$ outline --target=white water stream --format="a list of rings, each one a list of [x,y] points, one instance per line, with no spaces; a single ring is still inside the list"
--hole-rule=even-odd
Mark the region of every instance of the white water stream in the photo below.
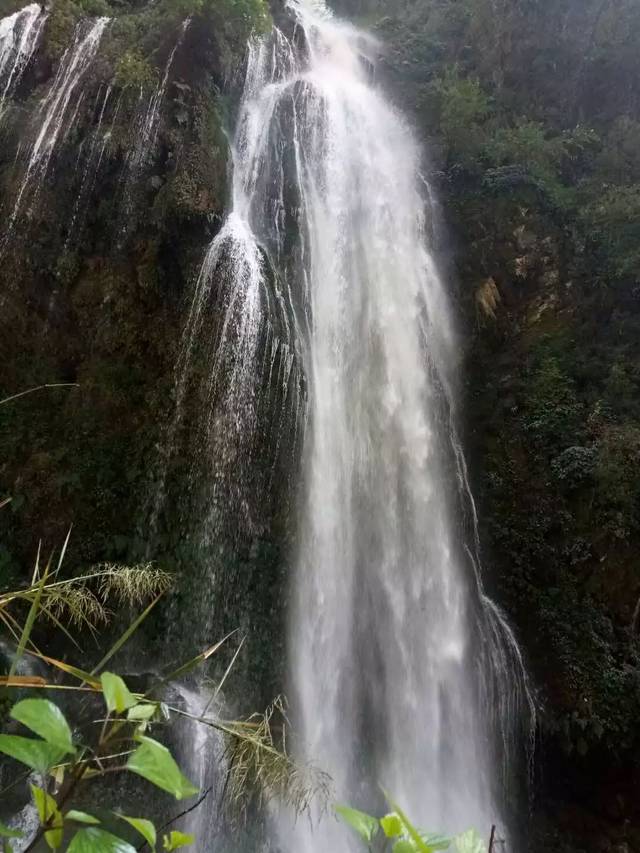
[[[73,124],[84,93],[80,92],[71,113],[70,105],[80,82],[97,52],[102,35],[110,19],[106,17],[100,17],[90,22],[82,21],[77,26],[73,43],[63,54],[55,77],[40,107],[38,114],[39,119],[36,137],[30,150],[27,165],[8,224],[7,233],[11,231],[24,202],[32,203],[47,173],[50,161],[57,144],[63,138]]]
[[[37,47],[42,29],[47,18],[47,14],[43,13],[39,3],[33,3],[20,10],[0,20],[0,120],[3,114],[6,98],[10,96],[17,86],[27,66]]]

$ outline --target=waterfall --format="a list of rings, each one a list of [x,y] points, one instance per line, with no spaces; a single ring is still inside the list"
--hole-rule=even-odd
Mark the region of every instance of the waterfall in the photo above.
[[[33,3],[11,15],[0,20],[0,119],[4,111],[4,104],[7,98],[16,88],[37,46],[47,15],[43,14],[39,3]]]
[[[288,0],[294,25],[289,35],[275,27],[270,36],[250,44],[244,92],[232,146],[233,180],[230,213],[208,250],[194,290],[176,367],[175,414],[166,442],[169,456],[187,411],[185,405],[196,350],[205,350],[204,439],[197,448],[210,463],[209,512],[202,536],[214,542],[223,534],[220,518],[251,528],[250,508],[257,495],[252,454],[257,433],[271,432],[270,453],[286,444],[292,457],[300,450],[302,474],[289,629],[289,694],[299,739],[299,758],[317,762],[333,776],[337,799],[367,809],[384,808],[379,786],[384,786],[419,824],[435,831],[510,829],[503,788],[515,742],[520,748],[533,707],[520,650],[505,617],[482,588],[477,517],[457,432],[456,373],[460,347],[449,298],[428,243],[434,225],[428,221],[420,149],[406,120],[389,103],[375,82],[376,40],[333,17],[320,0]],[[349,849],[349,835],[329,817],[293,824],[282,814],[275,830],[283,850],[321,853]],[[165,462],[149,524],[153,533],[165,491]]]
[[[208,253],[189,318],[188,336],[199,332],[201,308],[220,258],[225,256],[232,269],[218,350],[230,344],[234,394],[254,394],[259,330],[272,302],[260,258],[267,257],[279,273],[281,324],[303,364],[309,390],[303,455],[303,485],[289,633],[291,698],[304,758],[316,759],[333,777],[338,799],[374,809],[383,784],[424,827],[452,831],[473,826],[485,833],[496,823],[505,831],[498,752],[509,752],[530,698],[519,650],[509,625],[481,588],[475,528],[468,546],[461,516],[471,497],[455,427],[455,369],[459,347],[447,293],[428,245],[419,148],[405,119],[391,107],[372,79],[377,46],[372,38],[333,18],[320,1],[289,4],[298,25],[290,38],[276,29],[268,40],[251,46],[243,103],[234,148],[233,212]],[[330,818],[312,828],[304,821],[280,833],[284,848],[309,853],[346,848],[348,839]],[[229,405],[246,432],[255,426],[235,405]],[[220,363],[214,362],[213,381],[220,381]]]
[[[296,10],[308,50],[286,85],[294,95],[295,138],[308,281],[310,426],[304,453],[304,489],[290,631],[291,685],[299,732],[308,755],[320,757],[335,783],[338,799],[369,806],[379,798],[376,787],[382,784],[423,827],[447,832],[472,826],[487,834],[492,824],[503,824],[479,680],[494,674],[476,672],[484,639],[457,513],[454,465],[446,391],[452,384],[458,346],[446,293],[426,244],[424,203],[419,191],[420,154],[408,125],[372,84],[367,40],[354,29],[337,22],[319,7],[301,4]],[[345,848],[344,830],[325,819],[313,832],[303,822],[292,835],[291,850],[320,851]]]
[[[191,20],[189,16],[182,24],[179,36],[170,53],[165,66],[163,74],[156,88],[150,98],[145,109],[139,117],[139,125],[137,129],[137,138],[127,160],[127,168],[137,172],[144,164],[155,145],[160,117],[160,110],[165,94],[170,73],[176,52],[181,44]]]
[[[110,19],[106,17],[100,17],[91,22],[87,28],[86,22],[80,22],[77,26],[73,43],[63,55],[55,77],[38,111],[39,123],[36,138],[30,150],[28,163],[17,196],[8,226],[7,233],[11,232],[24,200],[30,197],[32,204],[37,194],[38,190],[47,173],[51,158],[58,141],[65,136],[74,122],[83,96],[81,92],[70,114],[69,108],[74,94],[82,77],[90,65],[98,49],[102,35]]]
[[[151,490],[152,504],[148,511],[147,539],[152,539],[157,529],[159,513],[166,499],[167,462],[176,449],[177,435],[185,416],[185,401],[194,361],[194,353],[205,337],[206,374],[208,378],[202,391],[202,424],[198,434],[197,464],[204,458],[211,460],[201,531],[201,539],[216,542],[230,525],[236,532],[256,531],[257,525],[253,512],[257,491],[256,443],[262,439],[270,447],[268,454],[272,471],[283,444],[295,445],[302,412],[303,389],[295,364],[295,343],[298,337],[293,328],[293,307],[286,280],[280,281],[276,273],[277,260],[269,257],[269,246],[259,240],[255,222],[264,199],[264,179],[270,168],[270,151],[261,133],[268,133],[270,114],[259,102],[261,92],[280,73],[282,58],[277,59],[278,49],[291,50],[276,30],[277,49],[265,41],[250,44],[247,73],[236,133],[231,148],[233,167],[231,206],[228,216],[208,248],[196,282],[183,333],[175,374],[175,411],[164,439],[165,450]],[[273,422],[266,437],[259,435],[263,421]],[[211,304],[216,305],[212,327],[207,326]]]

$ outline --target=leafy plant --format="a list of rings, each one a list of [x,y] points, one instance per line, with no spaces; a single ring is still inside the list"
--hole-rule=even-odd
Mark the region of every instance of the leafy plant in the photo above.
[[[379,853],[386,851],[393,853],[434,853],[451,849],[457,853],[487,853],[487,847],[483,840],[475,830],[469,830],[451,838],[417,828],[409,819],[402,809],[387,796],[389,804],[393,810],[379,819],[366,813],[344,805],[335,805],[335,810],[339,818],[353,830],[365,843],[369,851]]]

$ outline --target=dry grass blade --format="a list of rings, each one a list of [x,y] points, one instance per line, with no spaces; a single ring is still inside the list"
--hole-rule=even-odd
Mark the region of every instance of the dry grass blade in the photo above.
[[[298,815],[308,811],[312,800],[319,804],[320,810],[325,809],[331,794],[331,779],[325,772],[310,764],[299,765],[288,753],[284,736],[286,717],[283,700],[279,698],[261,715],[253,715],[247,720],[222,724],[221,728],[230,739],[227,791],[228,800],[238,815],[243,814],[251,794],[255,792],[260,802],[276,800],[292,809]]]
[[[284,701],[278,697],[263,714],[254,714],[246,720],[222,721],[213,718],[195,717],[172,707],[171,710],[209,726],[222,733],[227,741],[227,753],[228,765],[225,795],[227,803],[236,819],[244,818],[249,803],[256,798],[261,805],[274,800],[292,809],[297,816],[308,811],[312,801],[317,804],[321,813],[326,809],[332,794],[331,778],[328,774],[311,764],[299,764],[287,751],[285,734],[287,722]]]

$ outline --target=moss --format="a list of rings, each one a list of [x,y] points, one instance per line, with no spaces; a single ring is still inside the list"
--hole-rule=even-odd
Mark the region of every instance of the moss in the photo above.
[[[82,8],[72,0],[57,0],[52,9],[47,21],[44,37],[44,47],[47,57],[53,61],[59,59],[68,47],[72,44],[75,27],[82,14]]]
[[[152,86],[157,85],[157,73],[146,58],[137,49],[133,48],[124,52],[117,61],[113,81],[116,86],[122,89],[131,88],[138,90],[151,89]]]

